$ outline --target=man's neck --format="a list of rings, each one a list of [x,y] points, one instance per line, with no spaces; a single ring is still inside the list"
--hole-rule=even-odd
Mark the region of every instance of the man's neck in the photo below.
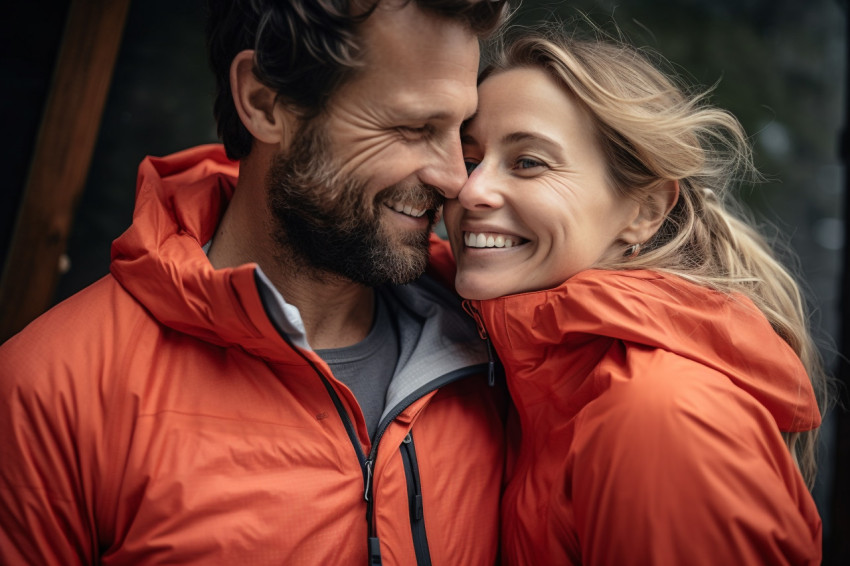
[[[346,347],[357,343],[366,338],[373,324],[375,294],[372,288],[346,281],[337,283],[320,282],[313,279],[301,279],[289,278],[285,285],[275,284],[288,303],[293,304],[299,309],[311,347],[318,350]]]
[[[374,290],[332,274],[318,272],[309,266],[301,265],[293,254],[281,249],[271,233],[272,222],[266,205],[265,190],[261,179],[251,179],[244,166],[232,199],[218,227],[208,254],[209,260],[216,269],[236,266],[251,262],[257,263],[287,302],[298,308],[306,331],[308,341],[314,349],[338,348],[352,345],[366,338],[372,326],[374,310]]]

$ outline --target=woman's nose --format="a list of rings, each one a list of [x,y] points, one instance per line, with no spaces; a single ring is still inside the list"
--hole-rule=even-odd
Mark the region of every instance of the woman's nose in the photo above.
[[[467,166],[469,174],[458,195],[458,200],[466,209],[470,210],[500,207],[503,203],[500,179],[495,167],[482,161],[473,167]]]

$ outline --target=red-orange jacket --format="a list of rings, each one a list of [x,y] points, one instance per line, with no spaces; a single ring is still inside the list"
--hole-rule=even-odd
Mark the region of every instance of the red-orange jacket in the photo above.
[[[704,289],[675,276],[645,271],[616,272],[592,270],[580,274],[555,289],[471,303],[506,368],[508,384],[521,423],[522,443],[502,504],[502,550],[505,565],[703,565],[820,564],[821,522],[814,503],[779,433],[817,428],[821,420],[812,388],[799,359],[749,300]]]
[[[111,274],[49,311],[0,348],[0,563],[13,565],[144,564],[367,564],[367,510],[371,508],[384,565],[414,565],[426,549],[432,564],[494,564],[498,549],[498,509],[503,470],[503,420],[494,389],[487,385],[487,351],[455,296],[428,278],[392,291],[401,314],[421,321],[421,335],[405,356],[387,395],[391,411],[384,417],[377,447],[371,447],[362,414],[353,395],[306,344],[293,316],[276,311],[291,309],[269,295],[255,264],[214,271],[201,247],[211,238],[234,185],[237,169],[219,146],[204,146],[163,158],[148,158],[141,164],[133,225],[114,243]]]

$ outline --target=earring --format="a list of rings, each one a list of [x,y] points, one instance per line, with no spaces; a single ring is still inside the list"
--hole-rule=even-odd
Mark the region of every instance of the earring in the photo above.
[[[641,243],[635,243],[627,248],[625,254],[624,252],[624,257],[629,258],[627,259],[632,259],[638,256],[640,252],[641,248]]]

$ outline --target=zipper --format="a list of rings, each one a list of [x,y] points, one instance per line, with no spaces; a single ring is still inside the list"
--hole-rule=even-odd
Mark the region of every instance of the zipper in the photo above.
[[[371,467],[376,458],[378,446],[383,435],[388,426],[406,409],[418,399],[448,384],[481,371],[480,364],[459,369],[444,375],[430,382],[424,387],[412,393],[400,402],[396,404],[392,411],[380,422],[373,441],[369,456],[364,461],[368,466],[368,472],[366,476],[367,518],[369,522],[369,552],[370,566],[380,564],[380,545],[372,518],[372,496]],[[330,384],[321,372],[315,368],[325,383],[335,400],[335,404],[344,421],[351,423],[348,413],[343,408]],[[423,564],[430,564],[430,555],[427,545],[427,539],[423,538],[421,542],[425,544],[425,550],[416,549],[417,562],[421,555],[424,551],[428,558]],[[349,434],[359,454],[363,454],[358,440],[352,425]],[[406,476],[409,484],[412,474],[407,473],[407,461],[405,467]],[[402,442],[402,458],[404,462],[405,447]],[[421,527],[424,536],[424,517]],[[416,471],[418,482],[418,465],[415,465]],[[410,526],[413,530],[413,521]],[[414,463],[416,462],[414,453]]]
[[[364,498],[366,502],[367,537],[369,566],[381,566],[380,540],[377,535],[373,515],[373,468],[381,438],[389,424],[414,402],[420,398],[448,384],[481,371],[481,365],[470,366],[456,370],[430,382],[424,387],[414,392],[400,402],[395,407],[380,423],[368,455],[364,453],[350,417],[329,380],[314,363],[305,357],[324,384],[344,425],[362,468],[364,479]],[[423,537],[420,544],[425,544],[424,549],[416,548],[417,561],[421,560],[420,556],[425,556],[427,561],[417,563],[430,565],[430,555],[424,535],[424,517],[420,527]],[[415,468],[418,484],[418,464]],[[413,463],[417,462],[413,453]],[[402,451],[403,455],[405,450],[403,442]],[[492,366],[492,358],[489,365]],[[410,527],[413,528],[413,520]]]
[[[377,442],[373,444],[369,457],[365,455],[359,438],[350,417],[338,395],[329,380],[308,356],[297,346],[292,342],[284,329],[280,327],[275,317],[270,315],[263,293],[259,292],[260,298],[267,316],[281,337],[295,353],[304,359],[313,369],[320,378],[328,393],[339,415],[354,450],[362,471],[364,484],[364,499],[366,503],[367,539],[367,551],[369,559],[369,566],[381,566],[380,544],[375,532],[375,526],[373,518],[373,498],[372,475]],[[257,280],[256,285],[261,286],[262,282]],[[255,279],[259,278],[255,273]]]
[[[424,519],[421,485],[418,465],[412,433],[408,432],[402,443],[401,452],[407,481],[410,521],[417,566],[431,566],[431,561]]]
[[[338,395],[327,377],[289,338],[284,330],[279,327],[274,317],[268,315],[268,310],[260,293],[267,316],[285,342],[312,367],[323,383],[342,421],[347,434],[354,449],[363,474],[364,488],[364,499],[366,503],[367,539],[368,566],[381,566],[382,562],[380,548],[380,541],[377,535],[373,514],[373,468],[380,440],[388,425],[416,400],[444,386],[481,371],[481,365],[468,366],[451,372],[431,381],[424,387],[414,392],[400,402],[395,407],[379,425],[368,457],[364,452],[358,436],[350,417]],[[424,535],[424,517],[421,521],[422,541],[425,545],[423,551],[417,548],[416,553],[418,563],[430,565],[430,555]],[[488,338],[488,380],[491,386],[494,382],[494,362]],[[408,433],[411,447],[412,463],[416,464],[415,452],[412,445],[412,436]],[[419,484],[418,465],[415,465],[416,483]],[[475,320],[479,323],[479,334],[484,330],[476,315]],[[421,552],[425,557],[425,562],[420,561]],[[405,463],[406,471],[409,463]],[[411,524],[413,529],[413,521],[411,516]]]
[[[357,456],[363,474],[364,488],[364,499],[366,503],[367,541],[368,566],[378,566],[382,565],[380,550],[380,542],[375,532],[375,526],[373,518],[373,491],[372,482],[374,459],[372,455],[375,451],[374,446],[368,457],[365,455],[349,415],[327,377],[308,358],[308,362],[318,375],[329,394],[336,409],[342,421]]]
[[[492,388],[495,384],[495,359],[493,352],[492,343],[480,313],[472,304],[469,300],[462,301],[462,307],[466,313],[470,315],[475,321],[478,333],[481,339],[485,341],[488,355],[488,385]]]

